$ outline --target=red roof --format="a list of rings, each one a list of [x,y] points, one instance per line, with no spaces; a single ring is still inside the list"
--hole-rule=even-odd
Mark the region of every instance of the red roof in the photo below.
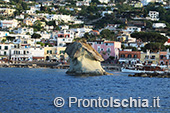
[[[99,32],[100,31],[94,30],[91,31],[95,32]]]
[[[168,39],[168,43],[170,43],[170,39]]]

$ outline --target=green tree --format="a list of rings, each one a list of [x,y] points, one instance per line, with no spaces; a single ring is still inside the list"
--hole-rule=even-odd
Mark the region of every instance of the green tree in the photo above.
[[[8,36],[7,35],[6,40],[11,41],[12,41],[16,38],[14,37]]]
[[[102,38],[104,38],[110,40],[114,40],[114,32],[109,31],[111,30],[106,29],[104,30],[102,30],[100,34]]]
[[[44,28],[41,27],[42,25],[41,21],[37,20],[37,22],[36,20],[33,26],[32,26],[35,32],[38,31],[40,31]]]
[[[156,32],[135,32],[131,34],[131,37],[139,39],[142,39],[142,41],[147,42],[154,42],[165,43],[168,39],[168,38]]]
[[[2,39],[1,42],[4,43],[6,42],[6,39]]]
[[[147,44],[143,47],[145,48],[141,48],[144,50],[142,51],[151,50],[151,52],[159,52],[157,51],[165,49],[164,45],[161,43],[154,43],[152,42]]]
[[[42,36],[41,35],[36,33],[35,32],[32,36],[31,34],[31,38],[38,39]]]

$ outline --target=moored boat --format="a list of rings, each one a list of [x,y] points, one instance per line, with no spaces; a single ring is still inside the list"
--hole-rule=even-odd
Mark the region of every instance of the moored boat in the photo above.
[[[165,72],[164,69],[161,68],[161,67],[154,64],[148,65],[144,65],[140,64],[142,65],[137,64],[137,65],[134,66],[136,67],[130,68],[131,67],[121,68],[121,70],[122,72],[127,73],[164,73]]]

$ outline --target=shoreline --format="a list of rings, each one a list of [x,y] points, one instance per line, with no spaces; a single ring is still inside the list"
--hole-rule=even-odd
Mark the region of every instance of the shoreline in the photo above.
[[[69,64],[64,64],[57,62],[29,62],[23,63],[20,62],[16,63],[6,63],[0,64],[0,68],[42,68],[57,69],[69,69],[70,64],[69,66]],[[120,65],[114,65],[102,64],[103,69],[110,71],[120,71],[121,73],[121,69]]]

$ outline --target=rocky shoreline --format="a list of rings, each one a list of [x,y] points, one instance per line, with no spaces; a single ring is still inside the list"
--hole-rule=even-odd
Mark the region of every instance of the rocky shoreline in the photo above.
[[[67,64],[51,63],[41,62],[32,63],[28,62],[30,63],[15,63],[17,64],[14,63],[10,64],[6,63],[0,64],[0,67],[9,68],[7,67],[12,68],[44,68],[59,69],[68,69],[69,67],[69,65]]]
[[[153,78],[151,77],[164,78],[170,78],[170,73],[160,73],[162,74],[158,73],[135,73],[134,75],[130,74],[127,76],[132,77],[146,77]]]

